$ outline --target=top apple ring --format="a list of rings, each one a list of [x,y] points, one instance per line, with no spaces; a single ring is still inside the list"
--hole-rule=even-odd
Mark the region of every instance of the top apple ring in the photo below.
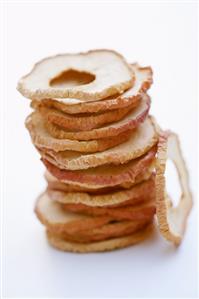
[[[17,89],[27,98],[40,100],[46,98],[56,98],[59,102],[59,98],[70,98],[72,102],[78,99],[85,101],[97,101],[113,95],[122,93],[129,88],[133,86],[135,77],[134,73],[132,69],[121,55],[114,51],[101,49],[103,50],[95,50],[83,53],[75,54],[63,54],[47,58],[42,60],[36,64],[30,73],[20,79],[18,83]],[[67,85],[63,84],[64,77],[68,79],[69,81]],[[77,78],[81,77],[77,84]]]

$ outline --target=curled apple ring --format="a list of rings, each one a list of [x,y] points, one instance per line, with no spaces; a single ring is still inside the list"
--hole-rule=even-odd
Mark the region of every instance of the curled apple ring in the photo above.
[[[189,186],[188,174],[185,162],[183,158],[178,137],[176,134],[170,131],[166,131],[164,132],[160,130],[159,133],[160,134],[159,139],[157,155],[156,166],[156,201],[157,215],[160,231],[164,238],[169,241],[173,242],[175,245],[179,245],[182,240],[186,227],[187,219],[192,207],[192,197],[191,192]],[[181,188],[181,196],[178,205],[174,207],[171,200],[167,194],[166,189],[165,171],[167,159],[171,159],[175,166],[178,173],[179,180]]]

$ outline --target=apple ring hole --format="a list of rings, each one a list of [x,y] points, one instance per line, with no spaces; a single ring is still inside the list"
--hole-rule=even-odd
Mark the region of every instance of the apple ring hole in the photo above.
[[[65,71],[64,71],[60,74],[52,79],[51,78],[50,85],[52,87],[58,87],[60,88],[73,87],[88,84],[94,81],[95,79],[95,75],[91,74],[91,73],[70,69]]]
[[[181,195],[181,188],[179,180],[178,173],[176,169],[175,165],[172,161],[168,159],[166,165],[165,178],[166,176],[166,191],[170,199],[172,199],[172,205],[173,207],[177,207],[180,201]]]

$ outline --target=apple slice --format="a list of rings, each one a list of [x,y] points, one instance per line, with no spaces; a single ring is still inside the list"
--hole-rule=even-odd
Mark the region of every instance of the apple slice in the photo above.
[[[94,129],[86,131],[75,131],[65,130],[58,126],[44,119],[45,126],[47,131],[55,138],[61,139],[82,140],[102,139],[101,138],[117,136],[121,133],[127,131],[132,130],[138,127],[146,118],[148,114],[150,107],[150,99],[147,94],[143,94],[142,98],[138,106],[136,107],[122,119],[107,125]],[[78,123],[78,116],[77,121]]]
[[[150,237],[153,231],[153,225],[149,223],[149,224],[142,229],[134,233],[127,236],[112,238],[108,240],[94,242],[82,243],[70,241],[63,239],[58,236],[47,230],[47,238],[49,242],[49,244],[57,249],[64,251],[83,253],[96,252],[100,252],[109,251],[111,250],[123,248],[132,245],[134,245]]]
[[[29,74],[20,79],[18,83],[18,89],[26,98],[41,100],[45,98],[56,98],[56,100],[66,103],[72,103],[75,101],[76,103],[100,100],[112,95],[120,93],[133,86],[135,78],[134,72],[122,56],[118,53],[114,51],[102,49],[82,53],[72,54],[62,54],[46,58],[37,63]]]
[[[90,113],[96,113],[108,111],[116,109],[120,109],[133,104],[135,108],[139,103],[143,92],[145,93],[150,87],[153,81],[152,76],[152,71],[151,67],[141,67],[136,63],[131,65],[132,68],[135,75],[135,81],[133,87],[124,92],[120,94],[114,95],[99,101],[90,102],[76,103],[76,100],[73,104],[72,99],[66,103],[65,99],[59,99],[59,102],[55,99],[42,99],[42,101],[34,100],[31,102],[31,106],[35,109],[39,109],[39,107],[45,107],[54,108],[60,111],[71,114]]]
[[[192,207],[192,197],[188,181],[188,173],[186,167],[185,162],[183,158],[178,137],[176,134],[169,131],[163,132],[159,127],[159,139],[157,155],[156,172],[156,177],[155,181],[156,187],[156,199],[157,215],[160,231],[166,240],[170,241],[177,245],[181,243],[185,230],[188,216]],[[165,172],[167,159],[171,159],[176,167],[182,192],[178,205],[174,207],[171,200],[168,196],[166,190]]]
[[[149,179],[135,185],[127,189],[124,189],[116,187],[114,189],[102,191],[98,190],[93,193],[89,191],[84,191],[80,192],[68,189],[66,187],[65,191],[57,189],[52,189],[49,185],[47,191],[50,198],[61,203],[66,204],[81,204],[86,205],[92,207],[102,207],[106,208],[111,206],[112,208],[117,207],[123,207],[129,205],[133,205],[137,204],[141,202],[146,202],[155,197],[155,186],[154,173]],[[67,186],[70,187],[70,185]]]
[[[118,185],[124,183],[134,183],[136,179],[139,175],[144,174],[149,168],[153,167],[153,163],[155,160],[156,151],[156,147],[154,147],[150,150],[144,155],[136,159],[132,160],[128,163],[120,165],[110,165],[100,166],[95,168],[91,168],[84,170],[78,170],[74,171],[63,169],[61,169],[48,161],[49,160],[41,159],[47,168],[50,173],[59,180],[63,182],[68,183],[72,182],[76,184],[80,184],[85,185],[83,184],[93,185],[101,187],[105,187]]]

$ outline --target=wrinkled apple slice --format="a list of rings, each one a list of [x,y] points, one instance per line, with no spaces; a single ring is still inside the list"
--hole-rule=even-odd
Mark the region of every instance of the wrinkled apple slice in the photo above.
[[[82,141],[66,139],[62,140],[52,137],[48,132],[45,127],[41,115],[37,113],[33,113],[27,117],[26,122],[26,126],[30,134],[32,141],[34,145],[42,150],[43,148],[47,149],[51,149],[57,152],[62,151],[69,150],[73,151],[86,153],[99,152],[108,149],[128,140],[131,135],[131,131],[127,131],[123,132],[117,136],[106,138],[97,139],[97,140]]]
[[[148,218],[152,218],[155,213],[155,200],[154,202],[155,197],[145,202],[134,205],[129,205],[122,207],[114,207],[110,206],[106,207],[95,207],[79,203],[77,204],[62,204],[62,207],[65,211],[70,212],[78,213],[87,215],[96,216],[110,216],[114,218],[114,220],[120,221],[125,220],[133,220],[137,221],[142,220]]]
[[[64,191],[59,189],[52,189],[48,187],[47,192],[50,198],[61,203],[66,204],[83,204],[92,207],[121,207],[129,205],[133,205],[137,204],[141,202],[145,202],[155,197],[155,186],[154,173],[149,179],[141,182],[127,189],[122,189],[117,187],[111,190],[104,191],[100,193],[100,190],[95,191],[98,193],[92,193],[89,191],[78,191],[70,190],[70,184]]]
[[[83,243],[68,241],[65,239],[59,237],[48,230],[47,231],[47,237],[50,245],[60,250],[65,251],[82,253],[97,252],[109,251],[111,250],[123,248],[132,245],[136,244],[146,239],[150,236],[153,231],[153,225],[149,223],[147,226],[140,230],[130,235],[116,238],[114,238],[102,241]]]
[[[134,182],[132,183],[121,183],[121,184],[110,187],[103,186],[99,186],[99,184],[95,185],[86,183],[82,184],[83,183],[76,183],[71,181],[67,183],[65,180],[59,180],[48,171],[46,171],[44,176],[48,184],[48,188],[52,190],[56,190],[66,192],[87,192],[91,194],[103,194],[110,191],[111,192],[116,189],[126,189],[131,188],[131,187],[144,181],[149,179],[153,172],[154,166],[150,167],[143,172],[145,173],[142,173],[136,177]]]
[[[134,73],[132,69],[121,55],[114,51],[108,50],[94,50],[89,52],[74,54],[62,54],[46,58],[37,63],[29,74],[20,79],[18,83],[18,89],[26,98],[41,100],[44,98],[56,98],[57,101],[62,98],[61,102],[68,103],[78,103],[84,101],[93,101],[100,100],[112,95],[120,93],[133,86],[135,78]]]
[[[41,195],[37,202],[35,211],[40,221],[53,233],[62,237],[70,238],[78,240],[82,242],[94,241],[106,239],[112,237],[122,236],[123,235],[132,233],[142,228],[153,220],[154,211],[149,213],[145,211],[142,214],[143,217],[138,217],[140,218],[135,220],[130,221],[114,222],[118,219],[114,216],[92,216],[69,212],[64,211],[60,203],[51,200],[45,192],[43,195]]]
[[[47,194],[48,193],[43,193],[38,199],[36,203],[35,211],[37,216],[43,225],[44,224],[50,230],[55,232],[76,233],[82,230],[86,230],[90,228],[94,229],[95,228],[100,227],[110,222],[112,218],[108,216],[102,217],[95,217],[87,216],[82,214],[82,215],[75,213],[66,213],[61,207],[59,203],[51,200]]]
[[[64,169],[61,169],[55,165],[44,159],[42,160],[49,172],[59,180],[63,182],[69,183],[71,182],[75,184],[79,184],[97,185],[100,187],[105,186],[105,187],[118,185],[124,183],[134,183],[136,179],[139,175],[144,174],[148,169],[153,167],[153,163],[155,159],[156,151],[156,147],[151,148],[145,155],[138,158],[132,160],[128,163],[121,165],[110,165],[100,166],[96,168],[91,168],[84,170],[80,170],[72,171]]]
[[[109,223],[98,228],[85,230],[77,233],[76,234],[54,232],[56,235],[68,241],[68,240],[77,242],[82,243],[87,243],[106,240],[119,237],[123,237],[129,235],[138,231],[142,229],[152,222],[153,218],[147,218],[147,219],[136,221],[127,221],[129,220],[115,222],[113,223]]]
[[[43,159],[47,160],[63,169],[74,170],[86,169],[99,166],[108,164],[112,164],[117,165],[126,163],[131,160],[138,158],[146,153],[157,143],[158,139],[158,135],[154,128],[153,123],[149,117],[134,131],[133,131],[129,139],[125,142],[112,148],[106,150],[102,152],[87,154],[80,154],[76,152],[72,151],[55,152],[50,150],[44,149],[40,150]]]
[[[185,230],[188,216],[190,212],[192,205],[192,197],[188,182],[188,173],[186,167],[185,162],[182,156],[179,140],[177,135],[169,131],[164,132],[159,129],[159,139],[157,156],[156,171],[156,198],[157,214],[160,231],[164,238],[172,242],[177,245],[181,243]],[[165,172],[167,159],[171,159],[176,167],[182,192],[178,205],[175,208],[173,205],[167,194],[166,189]]]
[[[55,109],[44,107],[38,108],[39,111],[46,121],[66,130],[73,131],[86,131],[94,129],[99,128],[107,124],[121,120],[124,117],[131,111],[135,108],[135,104],[133,102],[133,104],[126,107],[120,109],[103,112],[99,114],[87,114],[73,115],[67,114]]]
[[[112,96],[99,101],[79,103],[80,104],[64,103],[64,99],[60,99],[57,102],[56,99],[44,99],[41,101],[33,100],[31,105],[34,109],[38,109],[40,107],[45,107],[54,108],[60,111],[71,114],[88,113],[96,113],[108,111],[118,109],[124,108],[130,105],[134,105],[135,108],[139,103],[143,93],[145,93],[150,87],[153,81],[152,76],[152,71],[151,67],[141,67],[136,63],[131,65],[132,68],[135,74],[135,79],[134,86],[129,89],[123,93]],[[63,102],[60,101],[63,100]]]
[[[150,99],[148,95],[144,94],[138,106],[134,109],[122,119],[120,120],[92,130],[84,131],[73,131],[65,130],[54,124],[44,119],[44,123],[47,131],[55,138],[61,139],[82,140],[88,140],[97,139],[116,136],[121,133],[126,131],[133,130],[139,126],[146,118],[148,114],[150,107]]]

